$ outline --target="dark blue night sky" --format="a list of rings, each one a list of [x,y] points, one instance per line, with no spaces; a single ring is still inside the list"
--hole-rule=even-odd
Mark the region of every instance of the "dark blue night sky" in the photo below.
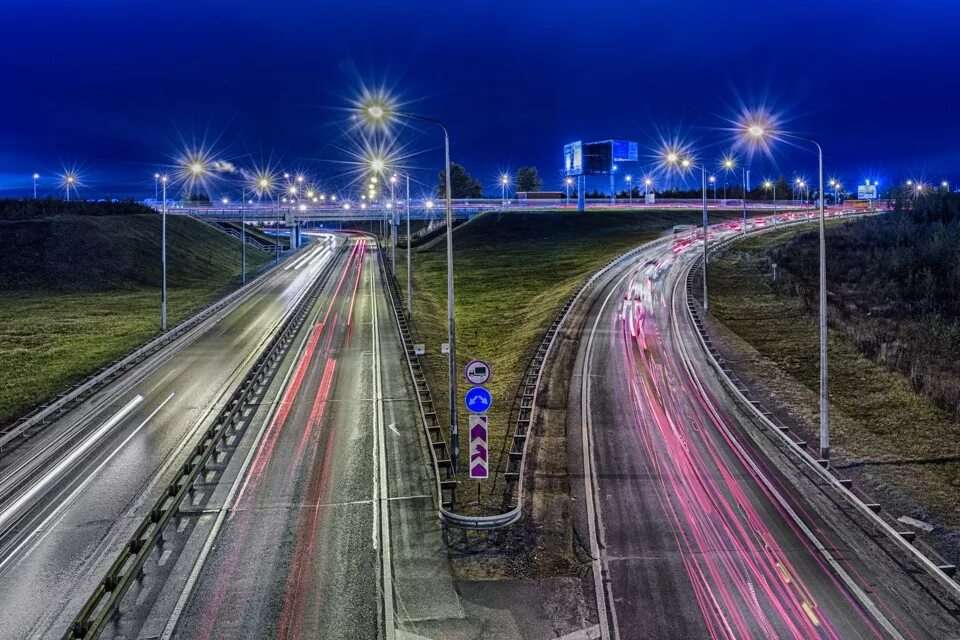
[[[65,165],[80,167],[88,185],[86,194],[153,195],[153,173],[187,143],[207,139],[221,156],[242,167],[269,161],[283,168],[305,169],[330,181],[346,182],[344,163],[356,136],[346,133],[344,106],[363,83],[394,88],[414,110],[446,120],[452,132],[454,157],[495,193],[498,172],[535,163],[551,188],[558,188],[564,142],[618,137],[639,140],[643,156],[662,135],[680,135],[695,144],[705,162],[715,163],[731,143],[723,120],[734,117],[738,104],[763,101],[782,112],[789,130],[819,138],[825,148],[827,171],[853,186],[865,177],[960,180],[960,130],[957,126],[960,2],[944,0],[805,0],[800,2],[677,0],[672,2],[456,1],[273,2],[84,0],[3,0],[0,72],[5,90],[0,107],[0,193],[26,192],[34,170],[48,177]],[[404,133],[407,150],[421,152],[408,161],[420,180],[432,182],[442,159],[439,136],[428,129]],[[755,176],[815,172],[815,156],[783,146],[771,160],[753,159]],[[41,193],[53,188],[53,177],[41,181]]]

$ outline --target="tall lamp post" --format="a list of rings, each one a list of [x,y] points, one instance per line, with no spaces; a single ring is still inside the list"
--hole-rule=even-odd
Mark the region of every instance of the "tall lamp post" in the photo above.
[[[501,201],[502,209],[506,204],[506,189],[510,182],[510,177],[506,174],[501,174],[500,181],[502,196]]]
[[[395,196],[395,188],[398,178],[396,174],[390,176],[391,194],[391,232],[392,236],[391,251],[392,270],[395,274],[396,264],[397,229],[396,203]]]
[[[772,189],[774,209],[774,224],[776,224],[777,214],[776,184],[769,180],[764,181],[764,188],[768,190]]]
[[[165,174],[158,179],[162,184],[163,195],[162,208],[162,232],[161,251],[162,273],[161,296],[161,331],[166,333],[167,327],[167,279],[166,256],[166,220],[167,202],[166,191],[168,179]]]
[[[410,204],[410,179],[409,174],[405,174],[406,190],[405,210],[406,214],[407,256],[407,267],[406,271],[407,281],[407,308],[408,318],[412,318],[412,296],[413,292],[412,285],[412,271],[411,248],[411,228],[410,219],[411,215]]]
[[[628,175],[624,178],[627,184],[628,196],[628,208],[632,208],[632,175]]]
[[[828,463],[830,456],[828,378],[828,362],[827,305],[825,243],[825,217],[823,191],[823,155],[821,145],[812,139],[776,131],[768,131],[762,122],[747,122],[742,125],[746,134],[758,142],[768,136],[775,137],[785,137],[809,143],[816,147],[818,154],[819,221],[819,322],[820,388],[819,392],[820,410],[820,459]]]
[[[379,100],[362,106],[363,115],[369,120],[381,124],[391,119],[407,119],[420,121],[438,126],[444,133],[445,165],[446,235],[447,261],[447,300],[449,363],[449,391],[451,464],[454,473],[458,471],[459,448],[459,436],[457,404],[457,384],[454,295],[453,262],[453,240],[452,236],[453,218],[449,133],[445,124],[439,120],[415,114],[393,111],[390,104]]]
[[[663,156],[667,163],[675,167],[679,166],[683,170],[688,170],[692,168],[701,169],[702,202],[703,220],[703,240],[702,247],[703,269],[703,307],[705,314],[708,310],[707,281],[708,237],[707,181],[705,166],[696,164],[688,157],[684,157],[674,151],[667,151]]]
[[[35,201],[37,198],[37,189],[39,177],[40,177],[38,173],[34,173],[33,176],[33,197]]]
[[[569,206],[570,193],[570,189],[572,184],[572,177],[565,177],[566,197],[566,202],[565,206]]]
[[[713,190],[713,197],[714,203],[716,206],[717,194],[716,177],[711,175],[708,180],[712,186]]]
[[[155,203],[159,196],[159,183],[160,177],[161,177],[159,173],[155,173]]]

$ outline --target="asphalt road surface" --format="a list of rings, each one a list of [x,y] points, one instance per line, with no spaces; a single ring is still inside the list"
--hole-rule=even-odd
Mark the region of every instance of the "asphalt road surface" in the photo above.
[[[802,472],[775,447],[767,445],[756,427],[713,377],[701,354],[691,347],[694,334],[686,315],[681,274],[700,246],[668,241],[645,250],[637,259],[599,280],[592,293],[591,305],[573,376],[570,410],[582,416],[581,431],[569,437],[585,480],[578,496],[587,500],[576,528],[591,542],[596,593],[607,638],[960,638],[957,603],[831,494]],[[734,231],[716,229],[717,238]]]
[[[186,448],[194,445],[212,410],[249,367],[275,327],[333,255],[333,236],[325,236],[255,283],[249,296],[218,321],[211,322],[188,344],[164,349],[0,460],[0,638],[60,637],[173,473]]]
[[[510,622],[497,612],[469,610],[458,595],[448,562],[436,510],[435,483],[394,318],[382,284],[374,243],[353,235],[300,337],[254,419],[255,430],[224,474],[178,561],[146,619],[133,624],[140,637],[183,638],[407,638],[484,637],[480,629],[503,629],[506,637],[517,637]]]

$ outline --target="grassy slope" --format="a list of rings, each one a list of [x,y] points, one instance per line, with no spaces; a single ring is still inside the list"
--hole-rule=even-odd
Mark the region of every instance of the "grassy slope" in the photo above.
[[[489,361],[494,375],[489,386],[495,401],[490,413],[491,467],[507,464],[500,452],[513,433],[514,425],[508,423],[510,409],[522,374],[550,322],[573,291],[596,270],[618,254],[656,237],[676,224],[696,223],[701,215],[698,211],[648,210],[637,212],[488,214],[455,231],[455,272],[458,367],[475,357]],[[440,352],[440,344],[446,341],[446,242],[439,241],[414,252],[414,316],[417,335],[427,344],[426,371],[443,424],[450,422],[446,408],[447,359]],[[462,398],[468,385],[459,382],[461,435],[467,431]],[[403,292],[405,280],[405,260],[398,255],[397,276]],[[461,453],[465,461],[467,447],[462,435]],[[484,482],[484,490],[494,490],[492,483]],[[471,492],[462,492],[461,499],[468,500]],[[713,221],[724,215],[711,213]],[[736,210],[727,215],[738,217]]]
[[[905,376],[889,370],[861,355],[852,341],[837,331],[831,331],[829,355],[832,444],[838,454],[848,457],[855,466],[865,462],[875,484],[891,484],[904,491],[913,502],[930,507],[942,523],[960,526],[960,463],[947,459],[960,451],[960,425],[928,397],[913,392]],[[738,367],[768,387],[790,405],[790,411],[808,425],[810,434],[817,423],[818,362],[816,352],[818,336],[815,319],[809,316],[796,298],[771,283],[767,256],[773,248],[786,242],[799,231],[785,231],[741,242],[713,263],[709,278],[711,293],[711,313],[721,324],[743,340]]]
[[[28,221],[0,222],[0,236],[10,239],[13,250],[0,253],[0,359],[5,373],[0,379],[0,425],[6,422],[155,335],[159,329],[160,225],[156,215],[66,216]],[[169,323],[176,324],[239,284],[239,244],[220,232],[194,220],[172,216],[168,217],[168,255]],[[254,271],[273,257],[247,248],[248,269]]]

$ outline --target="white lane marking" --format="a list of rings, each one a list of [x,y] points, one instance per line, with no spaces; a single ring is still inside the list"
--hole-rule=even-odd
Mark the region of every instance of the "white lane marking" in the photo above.
[[[401,435],[397,428],[396,429],[395,423],[390,423],[388,426],[391,431],[396,435],[399,436]]]
[[[16,516],[18,512],[42,494],[54,480],[80,457],[106,433],[126,417],[138,405],[144,400],[143,396],[138,394],[122,408],[88,437],[75,449],[49,471],[0,514],[0,532]]]
[[[713,415],[714,421],[724,432],[728,441],[767,489],[770,495],[790,517],[845,584],[849,591],[874,618],[894,640],[904,640],[904,638],[880,610],[866,592],[854,581],[830,551],[820,540],[813,531],[800,517],[772,482],[763,472],[754,459],[737,439],[720,415],[714,404],[707,394],[693,368],[692,362],[679,332],[678,314],[671,314],[671,323],[682,362],[696,386],[699,393]],[[672,292],[675,301],[681,278],[676,278]]]
[[[385,640],[393,640],[396,636],[394,613],[394,606],[390,536],[390,523],[387,480],[384,427],[384,401],[382,385],[381,352],[376,290],[377,271],[374,267],[370,272],[371,313],[373,329],[373,366],[376,402],[373,456],[376,480],[374,484],[374,548],[377,549],[377,535],[380,539],[381,579],[381,591],[383,600]],[[377,525],[379,518],[379,532]]]
[[[613,638],[620,639],[615,601],[610,581],[604,582],[604,575],[610,575],[605,552],[601,551],[600,539],[606,549],[605,534],[597,492],[596,471],[596,455],[593,447],[590,409],[591,376],[590,372],[594,341],[599,323],[612,296],[632,272],[632,268],[628,268],[623,276],[618,279],[604,300],[591,329],[584,357],[582,376],[581,400],[582,450],[584,470],[584,482],[591,553],[601,637],[605,639],[610,638],[610,627],[606,616],[609,610],[613,625]]]
[[[297,258],[291,264],[287,265],[284,269],[286,271],[293,269],[299,270],[303,263],[307,261],[316,251],[316,247],[312,247]]]
[[[82,483],[76,487],[64,501],[35,528],[33,532],[18,545],[0,563],[0,572],[13,559],[17,557],[20,550],[39,534],[43,533],[23,556],[29,556],[48,536],[56,527],[65,514],[67,508],[75,501],[77,497],[96,477],[100,472],[119,452],[173,397],[173,392],[167,397],[92,471]]]
[[[302,358],[309,340],[309,333],[307,333],[283,379],[279,388],[279,394],[265,417],[235,478],[213,525],[180,595],[161,635],[161,640],[170,640],[197,581],[208,556],[228,514],[241,484],[245,482],[247,473],[268,426],[281,405],[282,392],[286,389],[290,379],[296,369],[296,364]],[[298,296],[297,301],[309,290],[305,288]]]

